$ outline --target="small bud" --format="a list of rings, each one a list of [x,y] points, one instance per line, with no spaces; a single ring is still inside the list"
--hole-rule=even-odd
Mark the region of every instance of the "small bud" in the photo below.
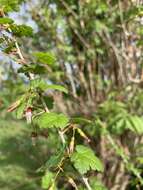
[[[30,124],[32,121],[32,110],[29,106],[29,108],[27,108],[25,115],[27,122],[27,124]]]
[[[21,101],[19,100],[18,100],[12,104],[8,109],[7,112],[12,112],[13,111],[20,105]]]
[[[74,144],[75,140],[74,135],[71,139],[70,146],[69,145],[69,150],[70,154],[72,154],[74,150]]]
[[[90,140],[86,135],[81,129],[77,128],[78,133],[85,139],[89,142],[90,142]]]

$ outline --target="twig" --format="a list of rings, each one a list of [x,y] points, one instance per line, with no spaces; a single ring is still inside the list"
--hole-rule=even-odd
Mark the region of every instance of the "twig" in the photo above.
[[[78,190],[78,188],[74,180],[70,177],[68,177],[68,182],[76,189],[74,190]]]
[[[82,178],[84,182],[84,183],[88,190],[92,190],[92,189],[88,182],[88,178],[86,178],[83,176]]]
[[[65,140],[64,133],[63,132],[59,130],[58,132],[60,137],[63,144],[64,146],[66,142]]]

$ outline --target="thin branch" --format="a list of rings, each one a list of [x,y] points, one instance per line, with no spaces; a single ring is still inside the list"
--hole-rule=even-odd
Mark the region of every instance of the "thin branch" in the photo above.
[[[60,137],[63,144],[64,146],[66,144],[65,137],[64,138],[64,133],[63,132],[59,130],[58,132]]]
[[[88,182],[88,178],[86,178],[83,176],[82,178],[84,183],[88,190],[92,190],[92,189],[89,183]]]

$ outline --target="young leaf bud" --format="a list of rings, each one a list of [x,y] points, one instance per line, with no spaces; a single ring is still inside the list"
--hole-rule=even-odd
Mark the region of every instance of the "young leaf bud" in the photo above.
[[[74,150],[74,144],[75,140],[74,135],[71,139],[69,149],[70,154],[72,154]]]
[[[25,115],[27,122],[27,124],[30,124],[32,121],[32,110],[29,106],[29,108],[27,108]]]

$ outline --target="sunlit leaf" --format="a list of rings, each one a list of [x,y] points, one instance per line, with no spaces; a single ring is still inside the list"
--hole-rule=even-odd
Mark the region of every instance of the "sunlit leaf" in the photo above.
[[[41,128],[54,128],[52,127],[59,128],[63,128],[67,126],[69,122],[69,121],[68,117],[63,114],[51,113],[45,113],[39,116],[39,117],[35,119],[35,121],[40,127]]]
[[[52,85],[47,84],[44,80],[40,79],[33,79],[35,80],[31,80],[31,86],[33,89],[38,88],[42,90],[42,91],[49,90],[56,90],[66,93],[68,93],[67,89],[64,87],[60,85],[50,84]]]
[[[14,24],[10,26],[11,29],[14,35],[20,37],[24,36],[27,37],[31,37],[33,34],[33,30],[30,26],[24,25],[18,25]]]
[[[3,17],[5,18],[0,18],[0,24],[12,24],[14,21],[11,19],[7,17]]]
[[[80,172],[78,173],[84,174],[88,172],[86,171],[92,170],[103,171],[103,166],[100,160],[95,155],[93,151],[89,148],[82,145],[77,145],[76,148],[76,152],[74,152],[71,158],[71,160],[74,164],[75,168]]]
[[[42,184],[41,185],[43,189],[47,189],[52,185],[53,181],[53,177],[54,177],[53,173],[52,173],[49,171],[45,172],[47,173],[42,177]]]
[[[55,56],[51,53],[47,52],[36,52],[32,54],[37,58],[37,61],[42,62],[40,63],[51,65],[52,66],[56,64],[56,60]]]

